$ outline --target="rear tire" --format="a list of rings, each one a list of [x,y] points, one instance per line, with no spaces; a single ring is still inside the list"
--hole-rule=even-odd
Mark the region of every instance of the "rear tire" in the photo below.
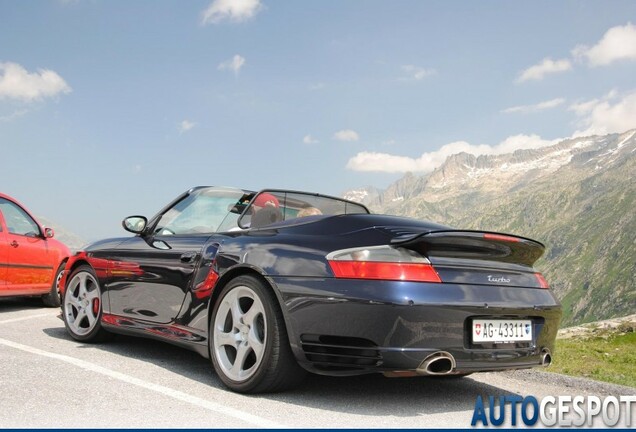
[[[53,279],[52,285],[49,293],[41,297],[45,306],[50,307],[61,307],[61,300],[59,287],[59,283],[64,271],[65,266],[66,262],[62,262],[57,270]]]
[[[209,329],[209,346],[211,359],[218,376],[227,387],[234,391],[242,393],[258,393],[283,391],[296,386],[301,383],[306,373],[297,363],[290,346],[283,316],[274,294],[260,279],[252,276],[240,276],[229,282],[222,291],[213,309]]]
[[[111,335],[103,329],[101,325],[102,309],[102,299],[100,286],[93,268],[88,265],[83,265],[74,270],[69,277],[64,294],[62,310],[63,320],[66,328],[73,339],[83,342],[99,342],[104,340]]]

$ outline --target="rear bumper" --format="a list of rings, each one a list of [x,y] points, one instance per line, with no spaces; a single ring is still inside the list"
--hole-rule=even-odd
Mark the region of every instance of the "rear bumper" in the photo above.
[[[440,351],[448,352],[456,361],[455,373],[527,368],[541,365],[542,350],[554,353],[554,343],[561,316],[561,307],[549,290],[543,289],[473,285],[302,278],[272,278],[282,297],[284,313],[292,348],[300,364],[311,372],[333,375],[350,375],[374,372],[413,371],[430,355]],[[472,322],[473,318],[486,318],[531,319],[534,337],[531,342],[496,344],[473,344],[471,338]]]

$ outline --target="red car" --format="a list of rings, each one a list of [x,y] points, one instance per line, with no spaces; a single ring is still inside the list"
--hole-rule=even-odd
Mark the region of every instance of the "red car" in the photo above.
[[[30,213],[16,200],[0,192],[0,297],[26,296],[41,297],[46,306],[58,307],[60,303],[58,284],[70,254],[68,247],[53,238],[54,234],[53,229],[42,227]]]

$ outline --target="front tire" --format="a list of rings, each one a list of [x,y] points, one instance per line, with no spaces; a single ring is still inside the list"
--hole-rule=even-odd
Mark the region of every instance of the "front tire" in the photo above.
[[[291,350],[282,313],[272,292],[261,280],[251,276],[240,276],[228,283],[221,293],[211,315],[209,342],[210,355],[215,369],[222,382],[232,390],[242,393],[257,393],[282,391],[298,385],[304,377],[305,372],[297,363]]]
[[[68,279],[64,295],[62,311],[63,319],[66,328],[73,339],[84,342],[98,342],[104,340],[109,334],[101,327],[102,307],[102,302],[101,290],[94,270],[89,265],[82,265],[75,270]]]

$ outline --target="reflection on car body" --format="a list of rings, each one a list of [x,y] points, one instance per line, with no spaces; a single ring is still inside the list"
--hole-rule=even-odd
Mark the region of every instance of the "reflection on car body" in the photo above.
[[[392,216],[370,214],[365,205],[314,193],[271,189],[258,192],[222,187],[196,187],[181,195],[152,218],[133,216],[124,220],[123,227],[136,235],[100,241],[71,257],[63,282],[63,316],[67,330],[77,340],[90,342],[104,340],[111,333],[123,333],[159,339],[191,349],[210,359],[223,384],[238,392],[280,391],[297,385],[307,372],[331,375],[349,375],[380,372],[387,376],[464,375],[474,372],[526,368],[549,364],[562,311],[543,277],[532,266],[545,250],[541,243],[515,235],[459,230],[430,222]],[[483,322],[517,329],[517,334],[481,334]],[[256,213],[269,207],[280,216],[262,226],[253,224]],[[303,216],[306,208],[315,208],[313,215]]]

